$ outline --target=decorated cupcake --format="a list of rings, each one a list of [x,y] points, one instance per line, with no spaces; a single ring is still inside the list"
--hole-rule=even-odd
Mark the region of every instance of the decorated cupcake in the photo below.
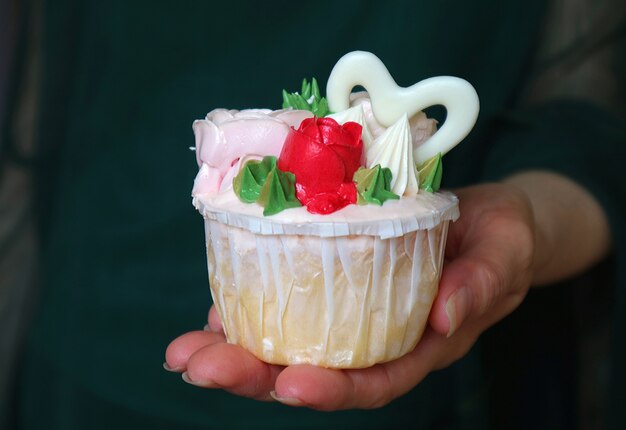
[[[300,93],[283,93],[283,109],[275,111],[264,109],[234,110],[216,109],[193,125],[199,169],[192,192],[194,205],[204,217],[211,293],[229,342],[239,344],[265,362],[284,365],[302,363],[335,368],[360,368],[398,358],[413,349],[423,334],[440,279],[448,224],[459,216],[457,198],[450,193],[438,191],[442,173],[442,156],[468,134],[478,115],[478,99],[473,88],[461,79],[450,77],[429,78],[405,89],[397,86],[380,60],[369,52],[351,52],[337,62],[327,84],[327,98],[322,98],[316,81],[304,81]],[[421,109],[434,105],[444,105],[448,111],[445,123],[438,131],[434,120],[428,119]],[[351,94],[353,87],[362,85],[368,92]]]

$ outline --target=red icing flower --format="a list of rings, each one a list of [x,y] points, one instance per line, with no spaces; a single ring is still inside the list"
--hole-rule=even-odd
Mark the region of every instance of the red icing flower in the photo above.
[[[362,128],[358,123],[350,122],[341,125],[331,118],[319,118],[315,117],[303,120],[298,129],[291,129],[283,146],[277,165],[280,170],[292,172],[295,176],[296,184],[296,197],[311,213],[327,214],[343,208],[347,205],[356,203],[357,195],[356,186],[352,181],[355,171],[362,165],[363,143],[361,138]]]

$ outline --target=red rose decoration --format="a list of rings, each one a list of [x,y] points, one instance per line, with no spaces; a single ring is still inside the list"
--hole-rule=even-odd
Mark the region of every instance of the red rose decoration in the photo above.
[[[363,143],[361,138],[362,128],[358,123],[350,122],[341,125],[331,118],[320,118],[314,117],[303,120],[298,129],[291,129],[283,146],[278,162],[278,168],[283,171],[289,171],[295,175],[296,197],[311,213],[328,214],[356,202],[357,194],[356,185],[352,182],[355,171],[362,165]]]

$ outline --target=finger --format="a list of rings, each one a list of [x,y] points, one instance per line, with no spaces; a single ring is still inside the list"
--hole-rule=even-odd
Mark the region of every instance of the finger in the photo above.
[[[168,370],[178,372],[185,371],[189,357],[197,351],[208,345],[225,342],[225,338],[221,334],[204,331],[195,331],[184,334],[172,341],[168,346],[166,350],[164,367]]]
[[[437,332],[447,336],[451,336],[467,317],[474,305],[475,298],[473,289],[476,282],[472,279],[475,275],[480,265],[467,258],[449,261],[443,272],[439,285],[439,292],[433,304],[429,318],[429,322],[432,328]]]
[[[183,377],[186,382],[205,388],[222,388],[234,394],[260,400],[272,400],[269,392],[273,390],[275,381],[283,367],[266,364],[241,347],[236,345],[224,343],[213,343],[195,352],[189,359],[187,363],[187,370]]]
[[[223,332],[223,326],[220,318],[217,312],[216,306],[212,305],[209,311],[208,318],[208,323],[210,330],[214,332],[221,333]]]
[[[480,319],[494,323],[513,310],[522,300],[530,282],[534,243],[532,216],[523,196],[510,190],[492,186],[493,190],[487,193],[472,189],[460,190],[463,216],[450,227],[449,241],[446,247],[446,255],[450,258],[444,267],[438,293],[428,320],[435,331],[450,336],[469,318]]]
[[[434,302],[429,319],[430,325],[436,332],[450,336],[469,318],[479,318],[488,313],[492,314],[489,322],[494,322],[515,308],[523,299],[525,288],[520,288],[528,284],[528,272],[524,260],[518,254],[520,247],[511,247],[508,234],[487,238],[478,239],[454,260],[448,262],[444,268],[439,286],[439,292]]]
[[[429,329],[416,348],[410,353],[396,360],[364,369],[339,370],[322,368],[309,365],[297,365],[286,368],[278,377],[276,381],[274,398],[283,403],[294,406],[306,406],[314,409],[326,411],[355,408],[366,409],[381,407],[413,388],[433,369],[438,367],[448,347],[449,340]]]

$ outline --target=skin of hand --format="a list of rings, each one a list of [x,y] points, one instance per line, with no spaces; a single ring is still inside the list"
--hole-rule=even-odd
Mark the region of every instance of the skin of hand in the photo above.
[[[187,333],[172,341],[167,349],[164,367],[169,371],[180,372],[186,382],[205,388],[221,388],[234,394],[261,400],[276,400],[291,406],[304,406],[320,410],[380,407],[409,391],[432,371],[446,367],[467,353],[481,333],[514,310],[522,301],[531,285],[547,283],[578,273],[602,258],[609,249],[609,231],[604,214],[594,198],[578,185],[563,177],[548,172],[526,172],[509,178],[502,183],[477,185],[455,191],[460,200],[461,218],[450,226],[444,268],[437,295],[429,319],[429,326],[415,349],[401,358],[364,369],[336,370],[307,365],[279,366],[266,364],[239,346],[226,343],[219,318],[213,307],[209,313],[209,323],[205,330]],[[571,255],[561,255],[562,245],[566,248]]]

